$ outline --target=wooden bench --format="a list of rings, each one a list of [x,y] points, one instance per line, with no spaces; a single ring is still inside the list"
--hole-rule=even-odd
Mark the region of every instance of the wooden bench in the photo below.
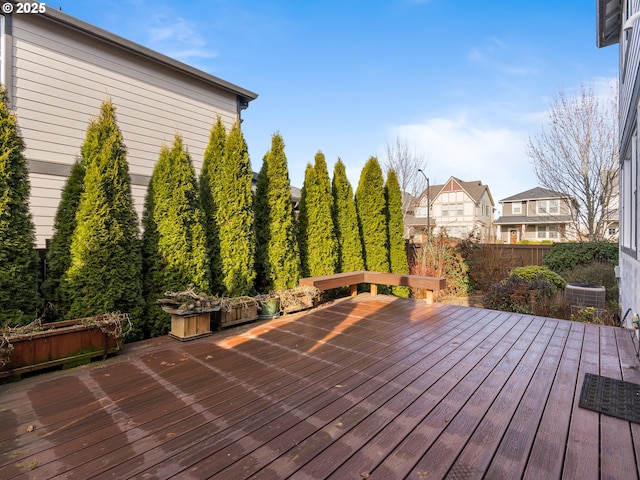
[[[362,271],[349,272],[313,277],[308,277],[300,279],[300,286],[312,286],[317,288],[321,291],[346,286],[350,287],[351,296],[356,296],[358,283],[369,283],[371,286],[371,295],[377,295],[377,285],[406,286],[412,288],[418,288],[425,289],[427,294],[426,299],[426,303],[433,303],[434,299],[434,293],[444,289],[446,286],[446,279],[441,277],[431,277],[415,275]]]

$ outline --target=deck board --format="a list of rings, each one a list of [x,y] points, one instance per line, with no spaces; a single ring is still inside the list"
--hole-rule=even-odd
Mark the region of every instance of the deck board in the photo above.
[[[163,338],[127,345],[124,351],[109,360],[74,369],[42,374],[0,387],[0,479],[63,478],[67,479],[112,478],[294,478],[299,479],[392,478],[639,478],[640,426],[577,407],[584,374],[589,372],[640,383],[640,367],[629,330],[473,308],[377,296],[360,295],[299,314],[231,329],[187,343]]]

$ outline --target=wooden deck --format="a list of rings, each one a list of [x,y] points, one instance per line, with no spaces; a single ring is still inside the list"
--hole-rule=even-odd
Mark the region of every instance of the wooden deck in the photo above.
[[[577,407],[585,371],[640,383],[640,366],[627,330],[451,305],[426,303],[383,296],[359,296],[303,313],[235,329],[190,342],[179,342],[166,337],[128,345],[122,353],[106,361],[70,370],[47,373],[0,387],[0,479],[178,478],[345,479],[443,478],[534,479],[638,479],[640,426]]]

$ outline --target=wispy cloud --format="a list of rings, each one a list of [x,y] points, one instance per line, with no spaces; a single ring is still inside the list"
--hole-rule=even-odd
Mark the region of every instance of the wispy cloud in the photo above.
[[[212,58],[218,56],[217,52],[210,47],[194,25],[184,18],[162,13],[158,13],[150,18],[149,39],[151,47],[168,55],[183,61],[200,58]]]
[[[489,186],[496,203],[501,199],[536,186],[536,181],[525,151],[527,132],[509,127],[497,127],[485,124],[480,120],[473,120],[463,112],[449,117],[429,118],[420,123],[395,126],[392,130],[393,135],[403,138],[428,160],[428,171],[433,183],[443,183],[451,176],[456,176],[465,181],[480,180]]]

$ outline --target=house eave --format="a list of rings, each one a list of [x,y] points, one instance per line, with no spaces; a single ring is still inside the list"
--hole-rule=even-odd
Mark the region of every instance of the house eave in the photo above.
[[[47,8],[46,13],[38,14],[48,20],[61,26],[95,38],[108,44],[166,67],[237,95],[240,102],[246,105],[257,98],[258,94],[210,74],[136,43],[119,36],[52,8]]]

